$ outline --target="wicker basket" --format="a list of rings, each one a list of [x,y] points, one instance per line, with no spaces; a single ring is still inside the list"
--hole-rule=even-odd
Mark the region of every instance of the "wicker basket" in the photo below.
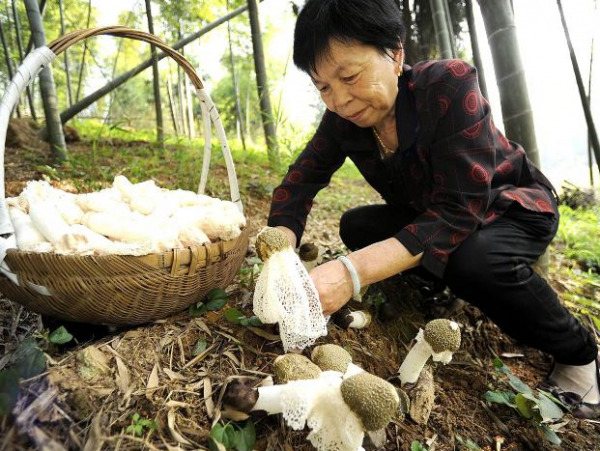
[[[23,252],[11,247],[12,239],[2,240],[0,251],[0,291],[10,299],[34,311],[67,320],[100,324],[131,325],[144,323],[173,314],[204,298],[208,291],[217,287],[224,288],[231,283],[242,263],[248,244],[248,228],[237,239],[143,256],[77,256]],[[5,199],[4,178],[4,155],[6,134],[9,117],[20,96],[39,71],[70,46],[86,38],[101,35],[109,35],[145,41],[158,47],[179,64],[191,79],[199,98],[203,116],[205,146],[199,193],[203,192],[207,180],[210,158],[211,124],[214,124],[226,162],[232,201],[242,208],[234,165],[219,116],[199,77],[186,59],[155,36],[125,27],[115,26],[78,31],[68,34],[29,54],[8,87],[0,103],[0,234],[14,234]]]

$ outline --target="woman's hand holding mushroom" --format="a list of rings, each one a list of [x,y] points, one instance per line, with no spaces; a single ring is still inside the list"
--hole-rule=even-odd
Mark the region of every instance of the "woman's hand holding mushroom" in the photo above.
[[[339,260],[334,260],[318,266],[313,269],[310,274],[318,293],[324,315],[329,316],[344,306],[350,299],[353,293],[353,284],[349,272]]]

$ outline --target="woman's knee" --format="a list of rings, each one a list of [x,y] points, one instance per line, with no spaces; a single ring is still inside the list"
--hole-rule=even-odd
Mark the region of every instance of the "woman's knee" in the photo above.
[[[344,213],[340,219],[339,232],[341,240],[349,249],[354,250],[364,247],[365,238],[368,237],[368,230],[369,226],[363,212],[361,212],[362,207],[358,207],[349,210]]]

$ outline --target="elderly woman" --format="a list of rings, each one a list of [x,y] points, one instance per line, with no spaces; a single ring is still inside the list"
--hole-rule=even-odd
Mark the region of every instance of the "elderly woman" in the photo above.
[[[294,247],[300,242],[315,194],[328,185],[332,175],[349,156],[369,184],[381,195],[384,204],[355,207],[341,216],[340,237],[353,253],[313,269],[310,274],[318,290],[325,315],[337,311],[365,286],[418,266],[436,278],[442,279],[456,295],[481,309],[509,336],[552,355],[556,362],[548,380],[554,392],[575,402],[578,416],[600,417],[598,349],[593,336],[561,305],[554,290],[531,268],[555,235],[558,225],[557,203],[551,183],[529,160],[520,144],[508,141],[494,125],[489,105],[479,91],[475,69],[460,60],[428,61],[409,67],[404,62],[402,39],[404,31],[400,12],[394,0],[307,0],[297,19],[294,48],[294,63],[310,76],[327,109],[312,140],[289,169],[281,185],[274,190],[268,225],[283,228]]]

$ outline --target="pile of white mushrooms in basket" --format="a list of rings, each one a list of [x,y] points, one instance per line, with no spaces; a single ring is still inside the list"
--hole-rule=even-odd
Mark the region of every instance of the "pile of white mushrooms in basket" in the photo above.
[[[294,252],[283,232],[275,228],[266,227],[256,238],[256,252],[265,263],[257,281],[253,302],[254,312],[263,323],[278,323],[285,354],[277,358],[272,365],[275,377],[258,382],[234,378],[228,384],[223,400],[226,408],[248,414],[281,414],[287,425],[295,430],[310,429],[307,439],[320,451],[361,451],[365,432],[378,447],[385,441],[385,428],[391,420],[402,420],[407,413],[417,424],[426,424],[433,405],[434,385],[431,370],[426,364],[430,357],[436,362],[449,363],[453,353],[459,349],[461,336],[458,324],[445,318],[431,321],[419,332],[396,377],[400,382],[400,387],[367,372],[352,362],[352,357],[345,349],[333,344],[315,346],[309,358],[301,354],[303,349],[314,344],[318,338],[327,335],[328,318],[323,316],[317,291],[308,272],[312,266]]]
[[[81,255],[143,255],[208,243],[220,240],[231,240],[239,236],[246,223],[245,218],[234,203],[195,193],[191,191],[161,189],[151,180],[133,185],[124,175],[116,176],[112,187],[96,192],[76,195],[53,187],[44,181],[30,181],[19,196],[7,199],[10,217],[14,227],[17,248],[23,251]]]

